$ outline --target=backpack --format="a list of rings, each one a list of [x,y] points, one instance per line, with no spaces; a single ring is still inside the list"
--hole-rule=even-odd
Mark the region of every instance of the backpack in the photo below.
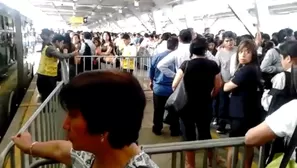
[[[272,96],[271,102],[268,111],[268,115],[272,114],[274,112],[280,108],[283,105],[289,102],[295,98],[296,98],[296,94],[292,93],[291,88],[291,73],[286,71],[285,72],[285,85],[284,89],[281,90],[273,88],[271,89],[270,90],[268,94]]]
[[[285,72],[285,85],[284,89],[281,90],[272,88],[269,92],[268,94],[273,96],[268,110],[268,115],[271,115],[283,105],[289,102],[297,97],[296,93],[293,93],[291,89],[291,73],[286,71]],[[285,151],[285,138],[282,138],[278,137],[270,143],[266,144],[266,146],[267,150],[265,154],[267,159],[266,160],[266,164],[269,164],[273,159],[273,158],[276,153],[281,153]]]

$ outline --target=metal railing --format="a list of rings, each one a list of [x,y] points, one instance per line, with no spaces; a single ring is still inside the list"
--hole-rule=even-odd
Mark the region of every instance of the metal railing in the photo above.
[[[199,162],[203,163],[199,167],[207,168],[209,163],[207,160],[208,152],[210,150],[214,153],[211,162],[213,168],[215,168],[219,166],[217,162],[218,149],[229,147],[233,147],[232,165],[230,166],[233,168],[239,167],[244,168],[245,150],[244,137],[240,137],[236,138],[227,138],[211,140],[207,140],[186,142],[179,142],[158,144],[148,145],[143,145],[143,150],[154,160],[155,155],[157,157],[161,154],[170,154],[171,160],[171,164],[166,167],[170,168],[178,168],[176,167],[185,168],[185,160],[184,151],[202,151],[203,155],[199,161]],[[52,160],[41,160],[34,163],[29,168],[37,168],[41,166],[55,165],[59,163]],[[262,146],[259,151],[258,161],[257,166],[259,168],[264,168],[264,164],[263,153],[264,148]]]
[[[63,82],[60,82],[52,92],[42,104],[38,108],[21,128],[18,132],[18,134],[27,131],[31,133],[33,141],[43,141],[54,140],[65,139],[64,133],[61,128],[62,128],[62,121],[65,115],[64,111],[61,107],[58,99],[58,95],[63,85]],[[0,158],[0,165],[2,168],[7,167],[13,167],[11,168],[20,167],[27,167],[37,159],[23,153],[16,147],[11,140],[8,145],[1,151]]]
[[[30,132],[34,141],[43,141],[65,139],[64,133],[62,130],[62,121],[65,114],[59,103],[58,95],[64,83],[67,83],[68,67],[68,63],[65,62],[66,66],[62,66],[62,70],[63,81],[58,84],[57,86],[44,102],[38,108],[24,125],[18,132],[19,133],[26,131]],[[73,63],[69,63],[69,74],[75,72],[75,75],[83,72],[90,71],[115,68],[121,70],[133,73],[144,87],[144,89],[149,89],[149,80],[148,71],[152,57],[115,57],[111,59],[106,57],[90,56],[82,56]],[[155,155],[164,154],[171,154],[171,168],[176,168],[178,164],[182,168],[185,165],[183,151],[194,150],[192,151],[209,149],[216,153],[219,148],[234,146],[234,155],[232,167],[236,167],[236,162],[238,155],[239,147],[244,145],[244,138],[228,138],[215,140],[211,140],[188,142],[169,143],[163,144],[145,145],[144,149],[148,154],[152,156],[153,160]],[[42,166],[49,167],[61,167],[62,165],[54,161],[39,159],[22,153],[19,149],[15,147],[13,142],[11,140],[8,145],[1,151],[0,158],[0,166],[3,168],[29,167],[34,168]],[[262,157],[262,147],[259,156],[259,162],[258,167],[263,168]],[[207,155],[205,151],[203,154],[203,167],[207,166]],[[215,157],[214,156],[212,161],[213,167],[216,167]],[[240,160],[244,161],[245,156],[243,151],[243,156]],[[128,68],[130,64],[132,68]],[[180,155],[179,159],[176,158]]]
[[[74,59],[74,62],[69,62],[69,68],[70,78],[71,78],[83,72],[92,71],[110,69],[117,69],[121,71],[124,71],[132,73],[139,81],[142,85],[144,89],[145,90],[149,89],[149,80],[150,82],[148,71],[150,67],[152,57],[150,56],[128,56],[130,57],[124,56],[79,56]]]

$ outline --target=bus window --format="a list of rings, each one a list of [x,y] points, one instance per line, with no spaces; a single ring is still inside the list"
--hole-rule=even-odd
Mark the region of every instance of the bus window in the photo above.
[[[7,58],[8,62],[8,65],[13,64],[15,61],[16,60],[14,50],[13,35],[13,33],[7,33],[7,44],[8,42],[7,46],[7,50],[8,54],[7,52],[8,60]]]
[[[2,32],[1,34],[0,32],[0,71],[7,66],[7,59],[8,59],[7,55],[6,40],[6,33]]]
[[[8,25],[7,23],[8,28],[6,29],[10,30],[14,30],[14,23],[12,18],[8,17],[7,20]]]

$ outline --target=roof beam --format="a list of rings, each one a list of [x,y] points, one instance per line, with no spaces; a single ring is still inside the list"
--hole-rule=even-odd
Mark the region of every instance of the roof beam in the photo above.
[[[149,32],[151,31],[140,17],[141,15],[141,13],[134,9],[136,8],[132,5],[130,3],[128,6],[128,10],[131,11],[131,12],[140,22],[143,27]]]

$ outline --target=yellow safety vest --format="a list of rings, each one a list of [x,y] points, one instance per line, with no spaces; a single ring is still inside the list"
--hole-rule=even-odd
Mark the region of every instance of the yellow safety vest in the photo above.
[[[129,46],[126,46],[124,49],[123,53],[121,54],[126,58],[123,58],[121,62],[122,62],[122,68],[125,69],[132,69],[132,71],[135,67],[135,58],[129,58],[129,56],[132,56],[131,53]]]
[[[41,56],[39,66],[37,73],[42,75],[54,77],[57,76],[58,66],[58,59],[54,57],[50,57],[46,55],[46,51],[48,47],[49,46],[45,46],[41,53]]]

